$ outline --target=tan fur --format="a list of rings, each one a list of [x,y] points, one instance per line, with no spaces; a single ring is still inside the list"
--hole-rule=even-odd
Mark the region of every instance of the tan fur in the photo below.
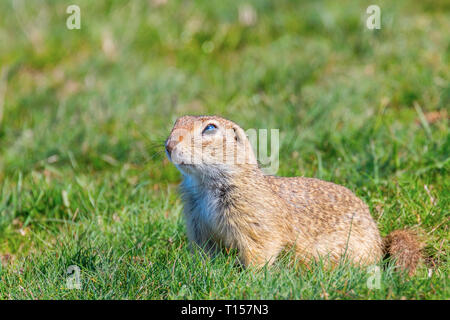
[[[258,166],[249,142],[241,128],[233,122],[217,116],[184,116],[177,120],[166,143],[167,154],[184,176],[181,189],[189,239],[212,254],[222,248],[233,248],[238,250],[242,264],[259,266],[272,263],[283,249],[294,248],[297,257],[306,263],[310,260],[321,258],[336,263],[344,257],[352,263],[366,265],[380,261],[384,253],[382,239],[366,204],[345,187],[317,179],[300,177],[287,178],[265,175]],[[394,234],[390,238],[389,246],[392,253],[405,252],[400,249],[404,240]],[[412,269],[413,261],[406,255],[400,262],[402,266]],[[218,127],[213,133],[203,133],[204,127],[211,123]],[[245,162],[238,162],[236,153],[245,156]],[[412,239],[403,234],[403,239],[412,245]],[[198,155],[202,161],[191,161]]]

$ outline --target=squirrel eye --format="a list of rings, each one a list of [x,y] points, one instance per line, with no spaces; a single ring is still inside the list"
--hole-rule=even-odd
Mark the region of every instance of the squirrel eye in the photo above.
[[[207,132],[209,132],[213,130],[217,129],[217,126],[213,124],[208,124],[204,129],[202,133],[203,134]]]

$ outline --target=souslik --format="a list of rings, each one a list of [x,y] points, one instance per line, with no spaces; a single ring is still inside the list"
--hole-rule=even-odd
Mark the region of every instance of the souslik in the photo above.
[[[233,122],[218,116],[183,116],[177,120],[165,144],[167,155],[183,175],[180,191],[183,198],[188,237],[190,241],[212,255],[224,248],[233,248],[238,250],[240,262],[245,266],[271,264],[283,249],[294,249],[296,258],[307,264],[311,261],[321,258],[335,265],[344,258],[356,265],[369,265],[379,262],[386,253],[393,256],[400,267],[413,274],[421,257],[421,246],[413,232],[406,230],[396,230],[383,240],[366,204],[345,187],[314,178],[298,177],[279,177],[264,174],[258,166],[255,156],[243,129]],[[245,154],[245,161],[236,161],[235,154]]]

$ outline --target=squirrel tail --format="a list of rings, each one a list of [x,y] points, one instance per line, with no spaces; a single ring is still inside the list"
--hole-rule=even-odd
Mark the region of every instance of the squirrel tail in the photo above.
[[[395,259],[398,266],[402,269],[408,271],[408,275],[413,275],[415,272],[417,266],[422,257],[422,247],[419,241],[417,235],[413,231],[409,230],[395,230],[385,237],[383,241],[385,254]]]

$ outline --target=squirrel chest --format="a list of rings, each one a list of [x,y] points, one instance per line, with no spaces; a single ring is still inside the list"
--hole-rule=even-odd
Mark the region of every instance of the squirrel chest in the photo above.
[[[181,186],[181,189],[185,205],[185,214],[190,218],[194,220],[198,228],[204,229],[204,231],[210,233],[213,238],[219,238],[220,240],[224,240],[226,228],[225,210],[227,205],[225,191],[220,187],[208,187],[200,186],[191,179],[186,178]]]

